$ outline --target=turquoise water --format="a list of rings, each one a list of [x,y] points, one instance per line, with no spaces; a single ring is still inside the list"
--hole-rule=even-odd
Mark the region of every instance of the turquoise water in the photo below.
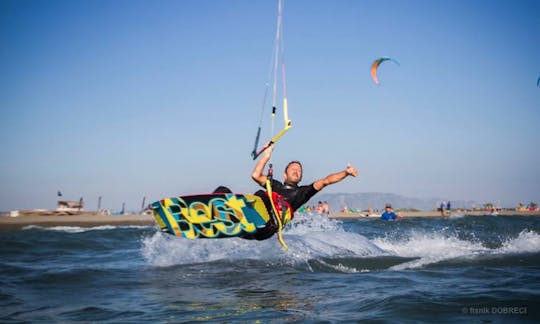
[[[39,228],[31,226],[21,230],[0,231],[0,322],[255,322],[348,322],[355,321],[504,322],[537,322],[540,318],[540,217],[455,216],[449,219],[431,218],[414,218],[391,222],[369,219],[336,221],[310,214],[298,214],[283,235],[291,250],[284,252],[275,238],[260,242],[239,239],[191,240],[180,239],[158,232],[156,227],[120,227],[106,226],[87,229],[76,227]]]

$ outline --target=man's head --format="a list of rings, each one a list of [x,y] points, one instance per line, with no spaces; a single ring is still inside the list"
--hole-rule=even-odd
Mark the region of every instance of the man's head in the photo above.
[[[391,204],[387,203],[385,207],[386,210],[388,211],[392,210],[392,208]]]
[[[296,185],[302,180],[302,166],[300,162],[298,161],[292,161],[290,162],[289,162],[285,169],[284,176],[285,183],[288,183]]]

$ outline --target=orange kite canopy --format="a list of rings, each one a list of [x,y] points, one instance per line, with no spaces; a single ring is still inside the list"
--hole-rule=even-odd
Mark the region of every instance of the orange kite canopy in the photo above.
[[[378,78],[377,75],[377,71],[381,63],[385,62],[386,61],[392,61],[398,65],[399,66],[400,65],[399,62],[392,58],[388,57],[383,57],[376,59],[373,63],[371,67],[371,76],[375,84],[379,84]]]

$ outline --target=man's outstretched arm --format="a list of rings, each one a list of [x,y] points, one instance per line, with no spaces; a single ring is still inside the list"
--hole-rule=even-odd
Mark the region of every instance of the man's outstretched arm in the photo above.
[[[339,182],[346,178],[348,176],[352,176],[356,177],[358,173],[357,169],[349,164],[347,164],[347,166],[345,170],[331,174],[322,179],[315,181],[313,185],[316,190],[319,191],[325,187],[332,184]]]

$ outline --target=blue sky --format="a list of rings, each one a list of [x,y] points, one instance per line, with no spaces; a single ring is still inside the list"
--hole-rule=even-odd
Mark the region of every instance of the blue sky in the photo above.
[[[254,164],[250,157],[273,49],[277,1],[228,0],[156,1],[15,1],[5,0],[0,2],[0,142],[3,152],[0,161],[0,210],[56,207],[56,190],[62,190],[65,199],[86,199],[88,209],[96,209],[98,197],[103,196],[102,208],[120,209],[123,201],[130,210],[138,210],[145,195],[147,203],[168,196],[207,192],[222,183],[239,192],[252,192],[258,188],[249,176]],[[419,198],[436,197],[511,204],[540,200],[540,89],[535,85],[540,73],[540,3],[536,1],[346,1],[288,0],[284,9],[284,35],[289,114],[294,126],[277,144],[273,160],[279,179],[285,163],[292,159],[304,161],[304,184],[344,168],[348,161],[359,168],[360,175],[327,188],[324,192],[389,192]],[[390,63],[380,66],[378,86],[371,81],[368,70],[374,58],[390,55],[401,63],[399,67]],[[268,118],[262,126],[268,130]]]

